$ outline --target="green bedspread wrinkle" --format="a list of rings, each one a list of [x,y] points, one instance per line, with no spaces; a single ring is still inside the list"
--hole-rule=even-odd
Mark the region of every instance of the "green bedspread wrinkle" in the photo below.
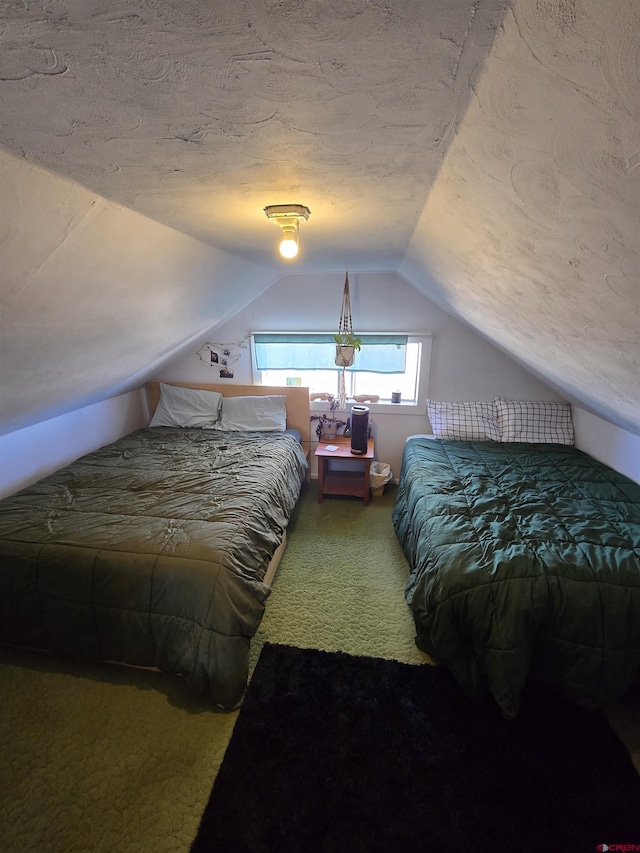
[[[411,568],[405,594],[414,616],[419,647],[450,669],[469,696],[479,697],[489,689],[508,718],[517,714],[522,690],[530,674],[587,708],[595,708],[626,693],[640,667],[640,486],[570,446],[436,441],[415,438],[407,442],[404,452],[398,494],[393,513],[394,528]]]
[[[281,540],[307,472],[307,461],[298,440],[284,433],[226,433],[213,430],[158,428],[140,430],[82,458],[0,503],[0,641],[97,661],[117,661],[183,675],[191,692],[210,695],[217,704],[229,708],[238,705],[248,676],[249,643],[260,622],[270,588],[262,582],[269,562]]]

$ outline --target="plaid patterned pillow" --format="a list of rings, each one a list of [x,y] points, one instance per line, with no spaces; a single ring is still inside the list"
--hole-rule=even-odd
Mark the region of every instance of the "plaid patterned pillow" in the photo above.
[[[574,433],[569,403],[564,402],[520,401],[497,398],[495,402],[499,429],[502,442],[554,443],[574,445]]]
[[[456,440],[497,441],[501,440],[497,422],[494,402],[442,402],[427,400],[427,411],[435,438]]]

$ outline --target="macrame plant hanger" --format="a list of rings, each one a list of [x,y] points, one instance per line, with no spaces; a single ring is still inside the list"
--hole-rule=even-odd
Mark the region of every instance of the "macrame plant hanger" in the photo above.
[[[354,362],[355,348],[351,345],[345,345],[337,342],[335,363],[342,368],[339,387],[339,408],[342,410],[346,409],[347,398],[346,393],[345,370],[347,366],[351,366]],[[353,338],[353,331],[349,288],[348,269],[345,276],[343,296],[340,318],[337,336],[339,340],[344,341],[348,337]]]

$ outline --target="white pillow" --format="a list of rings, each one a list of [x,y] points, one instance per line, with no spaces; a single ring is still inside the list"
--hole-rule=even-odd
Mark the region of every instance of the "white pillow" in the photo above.
[[[513,442],[574,444],[574,434],[570,406],[566,402],[520,401],[497,398],[495,402],[501,442]]]
[[[239,396],[237,397],[224,397],[220,422],[215,428],[230,431],[269,431],[284,430],[286,426],[286,396]]]
[[[217,392],[196,389],[192,389],[160,383],[160,400],[150,423],[150,427],[170,426],[177,427],[214,428],[218,422],[223,398],[221,394]]]
[[[427,409],[434,436],[440,439],[485,441],[500,441],[500,435],[496,418],[496,411],[493,401],[464,402],[442,402],[427,400]]]

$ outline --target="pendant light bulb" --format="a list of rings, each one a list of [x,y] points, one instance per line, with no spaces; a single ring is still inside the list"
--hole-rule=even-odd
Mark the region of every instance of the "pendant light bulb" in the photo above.
[[[287,205],[272,205],[264,208],[265,215],[282,229],[282,239],[279,245],[279,252],[282,257],[288,260],[297,257],[299,250],[299,222],[308,220],[311,212],[307,206],[296,204]]]
[[[282,225],[283,237],[279,249],[281,256],[287,259],[292,259],[297,256],[299,248],[297,223],[293,224]]]

